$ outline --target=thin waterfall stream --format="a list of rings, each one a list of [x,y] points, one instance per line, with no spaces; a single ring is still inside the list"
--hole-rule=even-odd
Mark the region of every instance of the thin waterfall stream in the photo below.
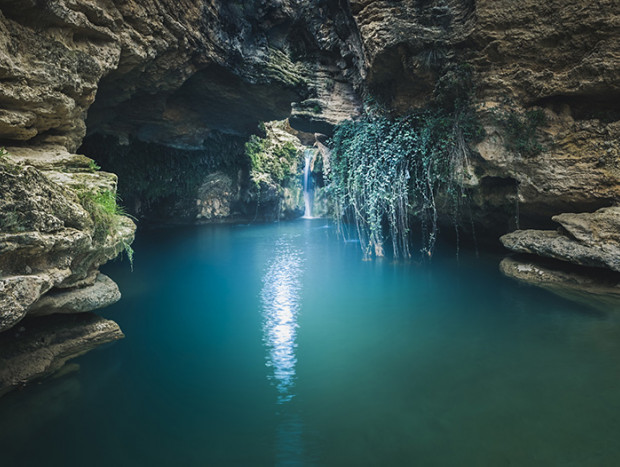
[[[310,176],[311,174],[311,165],[315,152],[313,149],[305,149],[304,154],[305,162],[303,176],[303,188],[304,206],[305,208],[303,218],[308,219],[312,219],[313,217],[312,212],[314,192],[313,191],[312,180]]]

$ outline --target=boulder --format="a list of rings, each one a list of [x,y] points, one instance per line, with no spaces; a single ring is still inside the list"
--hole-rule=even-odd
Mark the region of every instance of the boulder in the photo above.
[[[38,300],[29,310],[29,315],[36,316],[40,316],[58,313],[79,313],[91,311],[105,307],[117,302],[122,297],[118,287],[114,281],[104,274],[98,273],[95,281],[92,285],[88,285],[78,288],[52,290]]]
[[[562,214],[552,218],[563,226],[556,231],[540,230],[519,230],[505,235],[499,238],[505,247],[517,253],[528,253],[585,266],[605,268],[620,272],[620,207],[602,208],[594,213]]]

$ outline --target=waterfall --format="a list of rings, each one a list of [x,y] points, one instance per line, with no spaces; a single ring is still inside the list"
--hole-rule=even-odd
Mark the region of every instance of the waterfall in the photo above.
[[[312,214],[313,194],[313,188],[311,185],[312,181],[310,177],[311,169],[311,165],[312,159],[314,155],[314,150],[310,149],[306,149],[304,152],[305,159],[305,163],[303,175],[303,192],[304,202],[305,208],[303,218],[309,219],[313,218]]]

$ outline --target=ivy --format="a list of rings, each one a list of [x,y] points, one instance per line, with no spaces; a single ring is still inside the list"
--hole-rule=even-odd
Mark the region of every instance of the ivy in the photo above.
[[[442,203],[453,214],[455,222],[467,193],[465,187],[469,163],[469,141],[479,140],[482,131],[473,111],[465,105],[450,112],[437,108],[418,111],[396,119],[369,111],[360,120],[344,122],[337,127],[331,141],[330,171],[327,177],[328,190],[334,203],[334,210],[338,219],[350,220],[356,227],[365,257],[384,255],[386,239],[390,241],[394,257],[410,257],[410,221],[412,216],[419,220],[423,255],[431,258],[437,240],[439,211]]]

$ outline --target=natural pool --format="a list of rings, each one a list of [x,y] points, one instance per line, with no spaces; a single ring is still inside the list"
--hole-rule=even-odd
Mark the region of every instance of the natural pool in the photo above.
[[[501,256],[461,253],[458,261],[452,248],[438,252],[431,265],[384,261],[364,262],[357,243],[343,243],[325,220],[300,220],[281,224],[242,226],[224,225],[142,232],[135,244],[136,262],[132,273],[126,261],[111,264],[103,270],[119,283],[124,298],[103,313],[120,323],[127,339],[79,357],[80,371],[0,398],[0,464],[8,466],[259,466],[263,465],[406,466],[608,466],[620,463],[620,320],[615,314],[604,314],[502,277],[497,267]]]

